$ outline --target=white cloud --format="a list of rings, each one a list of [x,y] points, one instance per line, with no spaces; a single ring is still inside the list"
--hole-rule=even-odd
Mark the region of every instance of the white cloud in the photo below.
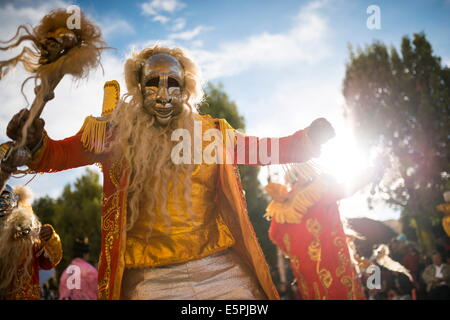
[[[166,12],[171,13],[175,12],[175,11],[185,7],[185,4],[177,0],[152,0],[142,4],[141,7],[144,13],[151,15],[153,15],[157,13],[158,12]]]
[[[203,42],[204,41],[200,40],[196,39],[198,40],[193,40],[190,42],[190,46],[193,48],[199,48],[203,46]]]
[[[168,40],[181,40],[186,41],[191,40],[204,31],[208,29],[206,26],[198,26],[190,30],[181,31],[186,27],[187,20],[182,17],[175,17],[173,14],[187,6],[178,0],[152,0],[141,4],[142,14],[152,17],[152,21],[166,25],[170,21],[171,23],[167,27],[167,29],[174,33],[168,35]],[[199,47],[199,42],[197,41],[194,47]]]
[[[323,117],[334,120],[332,124],[338,130],[344,128],[345,124],[342,114],[342,110],[343,98],[339,87],[336,83],[335,79],[303,81],[296,81],[287,77],[272,85],[273,86],[270,91],[265,92],[252,101],[237,101],[238,105],[246,106],[242,109],[248,119],[252,120],[247,127],[247,133],[258,136],[282,136],[291,134],[297,130],[307,127],[315,118]],[[272,120],[277,118],[277,122]]]
[[[110,18],[106,19],[102,19],[99,25],[103,35],[106,38],[110,38],[119,35],[130,34],[134,34],[135,30],[126,20],[114,18]]]
[[[255,68],[285,68],[302,63],[316,63],[329,56],[331,51],[326,43],[329,32],[328,22],[320,10],[325,2],[315,1],[301,8],[295,18],[292,27],[284,32],[276,33],[270,33],[266,32],[253,35],[242,41],[224,42],[218,45],[218,49],[211,51],[202,48],[202,41],[194,38],[210,27],[200,26],[187,31],[170,34],[166,39],[156,40],[150,40],[132,46],[139,49],[157,44],[162,45],[184,47],[201,67],[206,80],[210,80],[230,76],[234,76]],[[279,100],[274,94],[281,95],[275,91],[272,94],[272,100]],[[299,88],[293,88],[292,92]],[[340,91],[336,87],[334,91]],[[286,95],[281,94],[284,99]],[[188,42],[180,42],[179,40]],[[269,100],[265,97],[265,101]]]
[[[1,23],[0,34],[0,39],[5,40],[11,38],[15,34],[17,26],[20,24],[29,24],[34,25],[48,12],[56,8],[66,8],[70,5],[68,2],[57,0],[51,0],[41,3],[35,7],[27,7],[21,6],[11,3],[6,3],[0,6],[0,19]]]
[[[150,39],[144,42],[134,43],[129,44],[127,50],[128,52],[132,52],[139,51],[145,48],[154,46],[173,47],[180,47],[174,40],[168,39]]]
[[[170,29],[175,32],[182,30],[186,25],[186,19],[182,18],[179,18],[175,19],[173,23],[174,23],[173,27]]]
[[[204,26],[202,26],[201,25],[192,29],[177,33],[173,33],[169,35],[169,39],[176,40],[184,40],[186,41],[191,40],[200,34],[200,33],[210,29],[212,29]]]
[[[320,9],[323,3],[315,1],[309,4],[300,10],[291,29],[283,33],[270,33],[266,32],[252,36],[243,41],[222,43],[217,50],[213,52],[204,50],[192,50],[192,54],[203,68],[205,76],[209,79],[235,75],[246,70],[256,67],[266,66],[279,67],[301,62],[310,63],[318,62],[329,54],[329,50],[325,40],[329,31],[327,20],[320,13]]]
[[[155,15],[153,19],[153,21],[162,23],[163,24],[167,23],[170,19],[168,17],[161,15]]]
[[[163,14],[172,14],[176,11],[180,10],[186,6],[185,4],[177,0],[152,0],[141,4],[142,13],[149,16],[153,16],[153,21],[159,22],[163,24],[167,23],[170,19]]]
[[[242,41],[224,42],[218,45],[218,50],[210,51],[202,48],[202,41],[194,38],[204,31],[211,28],[204,26],[198,26],[190,30],[169,34],[168,39],[150,40],[132,46],[140,49],[157,44],[169,46],[177,46],[186,49],[199,65],[206,80],[210,80],[223,77],[233,76],[254,68],[267,67],[279,68],[301,63],[316,63],[329,56],[331,51],[327,44],[327,38],[330,31],[327,19],[319,12],[323,5],[324,1],[314,1],[303,7],[296,16],[290,29],[281,33],[264,33],[253,35]]]

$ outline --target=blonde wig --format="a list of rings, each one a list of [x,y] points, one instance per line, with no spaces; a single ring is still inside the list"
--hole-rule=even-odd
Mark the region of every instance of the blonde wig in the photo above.
[[[127,186],[129,194],[127,228],[131,229],[141,213],[148,215],[149,221],[154,222],[156,209],[160,211],[166,222],[171,224],[167,213],[167,203],[169,190],[176,194],[182,194],[187,205],[187,210],[191,214],[191,179],[193,164],[174,164],[171,157],[172,148],[179,142],[171,141],[172,131],[181,128],[187,129],[193,137],[193,122],[197,104],[202,100],[203,96],[198,69],[194,62],[179,48],[172,49],[156,46],[132,54],[125,64],[125,77],[128,92],[119,103],[111,117],[115,137],[111,147],[119,156],[124,158],[126,165],[130,172],[130,178]],[[149,115],[144,109],[142,92],[140,86],[140,72],[145,61],[151,56],[159,53],[166,53],[175,57],[183,67],[185,78],[182,92],[183,102],[183,111],[165,126],[159,126],[154,116]]]

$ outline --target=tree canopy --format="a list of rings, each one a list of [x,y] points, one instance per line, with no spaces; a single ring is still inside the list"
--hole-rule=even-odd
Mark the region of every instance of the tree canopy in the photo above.
[[[363,49],[350,50],[350,56],[343,84],[343,93],[346,100],[347,114],[352,121],[357,138],[362,148],[376,148],[391,156],[391,166],[388,177],[379,189],[388,204],[401,208],[404,232],[410,239],[419,240],[425,250],[432,251],[435,244],[435,236],[443,234],[440,222],[441,215],[435,211],[436,205],[443,201],[442,192],[448,187],[450,150],[449,145],[450,113],[450,69],[441,63],[441,58],[433,54],[432,47],[424,34],[413,34],[413,39],[403,37],[399,52],[393,47],[389,48],[381,42],[377,41]]]
[[[67,184],[64,188],[61,196],[56,199],[45,197],[37,199],[33,204],[33,208],[35,212],[40,218],[42,223],[49,223],[54,226],[61,239],[63,247],[63,257],[61,262],[57,268],[59,272],[65,269],[70,263],[73,258],[73,253],[72,249],[75,239],[87,237],[91,248],[90,259],[94,265],[98,262],[101,240],[101,230],[100,226],[101,212],[102,187],[99,183],[99,175],[93,170],[87,169],[85,174],[77,179],[73,185]]]

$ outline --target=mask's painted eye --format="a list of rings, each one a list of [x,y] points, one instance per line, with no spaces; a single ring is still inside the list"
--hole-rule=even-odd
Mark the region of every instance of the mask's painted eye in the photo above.
[[[168,90],[169,95],[173,96],[175,95],[179,95],[181,90],[180,89],[179,87],[169,87]]]
[[[149,79],[146,84],[146,87],[158,87],[159,85],[159,77],[155,77],[150,79]]]
[[[169,77],[168,80],[168,85],[169,89],[171,87],[180,87],[179,83],[176,79]]]

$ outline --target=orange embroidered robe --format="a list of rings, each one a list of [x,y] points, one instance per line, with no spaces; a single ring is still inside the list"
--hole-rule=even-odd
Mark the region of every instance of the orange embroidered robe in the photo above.
[[[34,251],[31,268],[31,278],[29,283],[20,288],[13,298],[16,300],[37,300],[41,299],[39,281],[39,269],[49,270],[57,266],[62,258],[62,246],[58,234],[54,230],[51,238],[47,241],[40,240],[36,242],[33,249]]]
[[[85,147],[83,135],[84,127],[74,136],[58,141],[52,140],[45,134],[43,145],[38,151],[29,167],[36,172],[54,172],[96,163],[100,163],[103,171],[103,199],[101,228],[102,232],[101,252],[99,262],[99,281],[98,286],[100,299],[120,299],[120,294],[122,277],[125,266],[125,256],[127,235],[126,231],[127,205],[127,190],[128,172],[122,165],[121,161],[114,159],[106,153],[97,152]],[[272,281],[268,267],[248,216],[244,194],[241,186],[237,164],[248,163],[248,158],[238,160],[236,156],[232,164],[219,164],[217,198],[210,201],[217,201],[224,222],[230,230],[235,241],[232,249],[236,251],[248,265],[255,275],[268,299],[278,299],[279,295]],[[280,163],[304,162],[319,154],[319,149],[312,145],[305,132],[301,130],[290,136],[279,139]],[[216,128],[220,130],[225,138],[227,129],[233,129],[224,119],[212,119],[208,116],[201,116],[202,121],[213,121]],[[257,140],[258,147],[261,140]],[[248,137],[244,137],[247,143]]]
[[[292,195],[299,192],[295,188],[289,193],[280,197],[288,200],[278,201],[274,200],[269,205],[267,215],[272,216],[269,234],[270,239],[290,258],[292,271],[297,280],[298,288],[304,300],[356,300],[365,299],[361,285],[354,266],[350,258],[347,240],[340,217],[337,202],[341,198],[341,194],[326,191],[321,194],[318,190],[311,192],[305,196],[308,200],[301,203],[300,199],[293,199]],[[304,208],[307,201],[315,202],[302,215],[299,209]],[[318,182],[315,186],[311,184],[311,188],[326,188]],[[294,210],[283,217],[283,210]],[[277,194],[273,193],[275,197],[284,191],[279,189]]]

